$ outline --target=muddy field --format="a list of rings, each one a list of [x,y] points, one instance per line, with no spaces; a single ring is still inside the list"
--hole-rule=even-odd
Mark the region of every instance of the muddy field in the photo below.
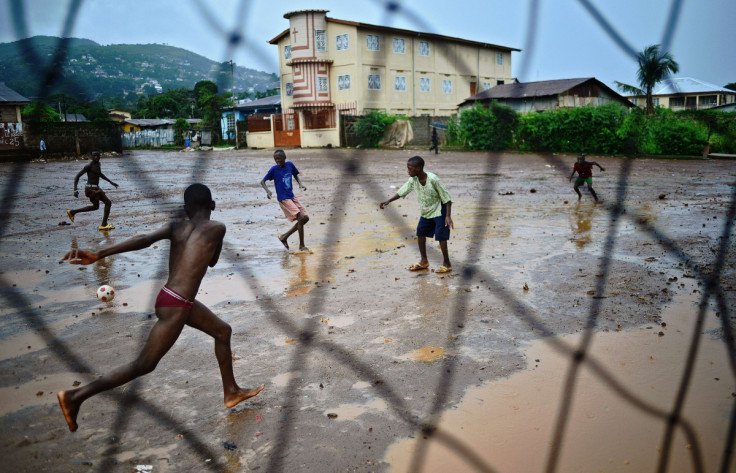
[[[0,416],[0,450],[4,471],[233,472],[543,471],[551,464],[563,471],[653,471],[664,462],[671,471],[734,471],[722,465],[736,394],[733,344],[727,342],[736,301],[734,229],[736,161],[629,160],[591,155],[606,171],[594,173],[595,190],[604,201],[596,206],[586,190],[580,203],[568,180],[575,157],[468,153],[424,154],[428,170],[438,174],[453,197],[452,274],[433,273],[442,262],[437,245],[429,244],[430,271],[407,272],[419,259],[414,230],[419,214],[414,194],[380,211],[377,203],[390,197],[407,180],[406,160],[418,151],[289,150],[286,157],[298,167],[307,190],[296,192],[311,218],[305,230],[310,253],[299,252],[295,234],[288,252],[276,238],[290,226],[275,201],[267,199],[258,182],[273,163],[270,150],[269,151],[135,152],[102,158],[103,172],[121,188],[101,184],[113,202],[110,232],[98,232],[102,211],[80,214],[70,226],[64,210],[86,206],[86,199],[72,197],[73,178],[86,161],[71,159],[0,165],[3,198],[0,249]],[[221,259],[205,278],[198,298],[232,326],[235,375],[242,387],[267,386],[257,397],[226,410],[211,339],[188,327],[153,374],[84,402],[77,432],[69,433],[54,393],[91,380],[135,356],[155,320],[152,301],[166,278],[167,241],[138,252],[115,255],[86,268],[57,263],[65,251],[114,243],[157,228],[178,215],[185,186],[194,181],[208,184],[218,205],[212,217],[228,225]],[[106,305],[95,300],[95,289],[104,283],[116,287],[117,297]],[[674,410],[682,418],[668,443],[667,416]]]

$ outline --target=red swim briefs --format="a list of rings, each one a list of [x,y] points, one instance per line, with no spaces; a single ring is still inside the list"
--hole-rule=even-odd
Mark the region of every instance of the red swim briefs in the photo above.
[[[162,307],[180,307],[192,310],[194,302],[187,299],[166,286],[163,286],[157,297],[155,304],[155,308]]]

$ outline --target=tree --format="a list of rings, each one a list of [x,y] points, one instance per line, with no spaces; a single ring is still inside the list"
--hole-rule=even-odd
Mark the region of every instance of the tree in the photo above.
[[[31,103],[23,108],[21,113],[24,121],[35,122],[60,122],[62,117],[51,107],[40,101],[32,101]]]
[[[179,118],[174,122],[175,140],[176,144],[180,145],[183,144],[184,138],[184,133],[188,131],[189,127],[189,123],[183,118]]]
[[[651,115],[654,110],[652,92],[655,86],[669,75],[679,72],[679,65],[673,58],[669,52],[664,52],[660,50],[660,45],[652,45],[639,52],[637,57],[639,68],[637,72],[637,79],[640,85],[640,88],[635,87],[624,83],[616,82],[618,88],[624,92],[639,95],[645,95],[646,99],[646,112],[647,116]]]
[[[735,90],[736,92],[736,82],[732,82],[725,85],[724,88],[730,89],[731,90]]]
[[[217,85],[213,82],[208,80],[204,80],[196,83],[194,87],[194,98],[198,106],[198,107],[202,107],[202,103],[211,95],[215,95],[218,93],[218,89]]]

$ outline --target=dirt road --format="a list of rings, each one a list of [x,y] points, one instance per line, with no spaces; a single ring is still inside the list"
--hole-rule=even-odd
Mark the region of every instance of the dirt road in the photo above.
[[[653,471],[661,453],[667,417],[681,391],[687,393],[682,413],[696,437],[674,436],[670,461],[690,470],[694,450],[709,472],[719,466],[734,400],[733,343],[727,351],[723,323],[735,313],[734,208],[736,161],[631,160],[592,156],[606,171],[594,173],[594,186],[603,202],[596,206],[586,190],[580,203],[568,180],[575,157],[469,153],[424,154],[429,170],[439,175],[453,197],[452,274],[434,274],[442,259],[436,244],[430,244],[430,271],[406,271],[419,258],[413,233],[419,214],[415,195],[378,209],[407,180],[406,160],[417,151],[288,150],[308,191],[296,192],[310,216],[305,239],[313,253],[287,252],[276,237],[290,226],[275,201],[267,200],[259,181],[273,163],[268,150],[197,152],[136,152],[102,159],[103,172],[121,188],[102,185],[113,203],[108,234],[97,231],[103,211],[79,214],[70,226],[64,209],[87,205],[71,195],[73,178],[86,162],[69,160],[0,165],[3,200],[0,258],[3,304],[0,310],[0,450],[5,471],[135,471],[139,465],[156,472],[247,471],[432,471],[432,444],[458,459],[460,466],[445,471],[514,471],[520,459],[495,457],[494,448],[525,457],[539,455],[528,471],[544,471],[539,465],[557,461],[563,472],[578,467],[573,449],[577,438],[594,439],[589,466],[606,465],[609,471]],[[109,244],[158,227],[177,215],[185,186],[196,181],[209,185],[218,206],[212,217],[228,225],[221,260],[205,278],[198,299],[232,325],[236,379],[245,388],[267,383],[263,393],[231,410],[224,407],[212,341],[189,327],[153,374],[85,402],[79,415],[79,431],[70,434],[56,403],[55,392],[89,380],[134,357],[154,322],[153,299],[166,277],[167,243],[81,267],[57,263],[66,250]],[[575,409],[587,394],[597,400],[604,393],[624,405],[628,415],[647,420],[646,445],[621,412],[612,416],[617,434],[632,441],[624,453],[610,451],[612,429],[583,423],[608,409],[594,402],[578,419]],[[100,284],[114,285],[118,297],[106,305],[93,296]],[[501,412],[488,412],[477,399],[494,392],[509,392],[492,402]],[[541,379],[515,382],[516,376],[550,368]],[[672,322],[663,315],[674,307],[685,308]],[[549,424],[539,425],[542,410],[551,417]],[[722,298],[708,298],[712,286]]]

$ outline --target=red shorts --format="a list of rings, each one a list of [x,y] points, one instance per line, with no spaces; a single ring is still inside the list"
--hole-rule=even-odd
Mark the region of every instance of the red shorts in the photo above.
[[[155,304],[155,308],[164,307],[181,307],[191,310],[193,307],[194,302],[187,299],[164,285],[157,297]]]
[[[285,199],[278,202],[283,211],[286,217],[290,221],[295,221],[297,218],[297,216],[300,212],[303,216],[307,215],[305,210],[296,197],[291,198],[293,199]]]

